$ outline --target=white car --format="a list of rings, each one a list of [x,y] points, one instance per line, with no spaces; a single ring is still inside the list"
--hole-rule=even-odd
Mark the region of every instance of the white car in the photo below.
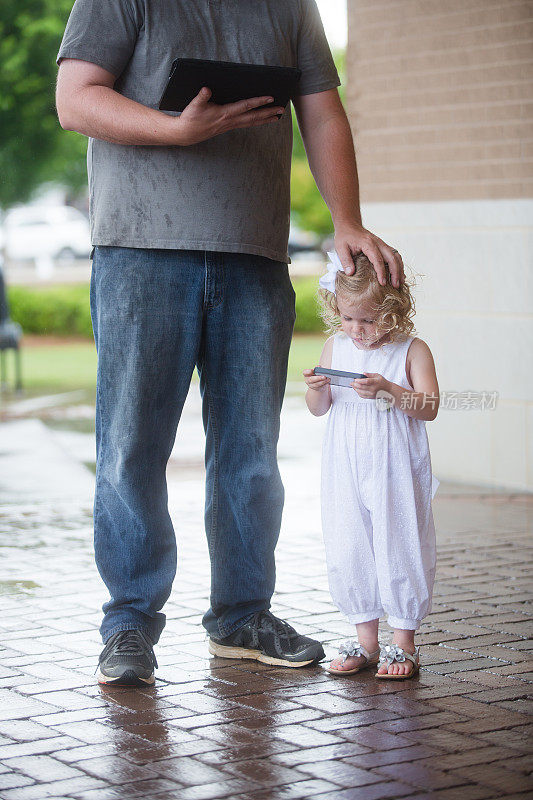
[[[14,261],[46,258],[61,259],[88,258],[91,250],[89,223],[83,214],[75,208],[61,205],[53,206],[28,205],[13,208],[4,215],[1,240],[6,258]]]
[[[302,230],[295,224],[291,220],[288,243],[288,252],[291,259],[302,257],[312,257],[317,254],[321,257],[320,246],[320,240],[318,236],[312,232]]]

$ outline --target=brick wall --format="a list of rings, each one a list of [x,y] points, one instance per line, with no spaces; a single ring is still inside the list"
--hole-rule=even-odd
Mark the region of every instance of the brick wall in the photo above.
[[[529,198],[533,196],[533,2],[492,0],[348,0],[347,107],[356,145],[363,201]]]

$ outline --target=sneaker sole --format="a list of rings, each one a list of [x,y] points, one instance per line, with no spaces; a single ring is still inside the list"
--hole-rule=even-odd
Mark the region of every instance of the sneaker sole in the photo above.
[[[258,650],[242,648],[243,647],[233,647],[220,645],[210,640],[208,648],[210,654],[219,657],[231,659],[246,659],[258,661],[266,664],[296,668],[307,666],[316,662],[318,658],[304,661],[294,662],[269,656]]]
[[[155,677],[153,674],[148,678],[143,678],[136,675],[131,670],[127,670],[121,677],[112,676],[108,676],[104,674],[98,669],[96,674],[98,683],[106,685],[131,686],[140,686],[153,685],[155,682]]]

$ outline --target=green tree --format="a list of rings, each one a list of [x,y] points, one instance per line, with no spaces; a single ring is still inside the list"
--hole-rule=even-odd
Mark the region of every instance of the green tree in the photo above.
[[[28,199],[34,189],[47,180],[64,181],[74,188],[82,187],[86,180],[85,163],[86,139],[78,134],[65,132],[60,129],[55,110],[54,95],[56,73],[55,58],[72,4],[72,0],[18,0],[2,4],[0,23],[0,169],[0,207],[6,208],[14,203]]]

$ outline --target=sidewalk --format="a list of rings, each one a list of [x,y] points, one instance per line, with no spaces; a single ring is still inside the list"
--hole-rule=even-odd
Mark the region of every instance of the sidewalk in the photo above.
[[[209,569],[203,529],[203,478],[201,429],[196,401],[191,397],[168,471],[170,506],[178,537],[179,570],[167,607],[167,625],[156,651],[159,664],[156,687],[147,690],[105,689],[95,684],[94,672],[101,645],[98,633],[101,605],[107,598],[93,562],[91,519],[92,474],[82,463],[91,460],[92,440],[86,434],[55,431],[36,420],[12,421],[1,426],[0,641],[0,799],[5,800],[128,800],[154,798],[161,800],[304,800],[380,800],[386,798],[481,800],[526,797],[531,790],[529,744],[533,668],[529,657],[532,613],[530,601],[533,496],[483,493],[442,483],[433,505],[439,538],[439,562],[434,608],[420,635],[423,670],[412,682],[377,682],[369,671],[354,678],[331,679],[321,667],[287,671],[254,663],[209,658],[200,618],[207,605]],[[284,411],[279,461],[288,495],[277,556],[279,582],[272,611],[324,642],[329,657],[352,631],[329,601],[321,538],[318,495],[320,422],[302,412],[299,398],[288,398]]]

